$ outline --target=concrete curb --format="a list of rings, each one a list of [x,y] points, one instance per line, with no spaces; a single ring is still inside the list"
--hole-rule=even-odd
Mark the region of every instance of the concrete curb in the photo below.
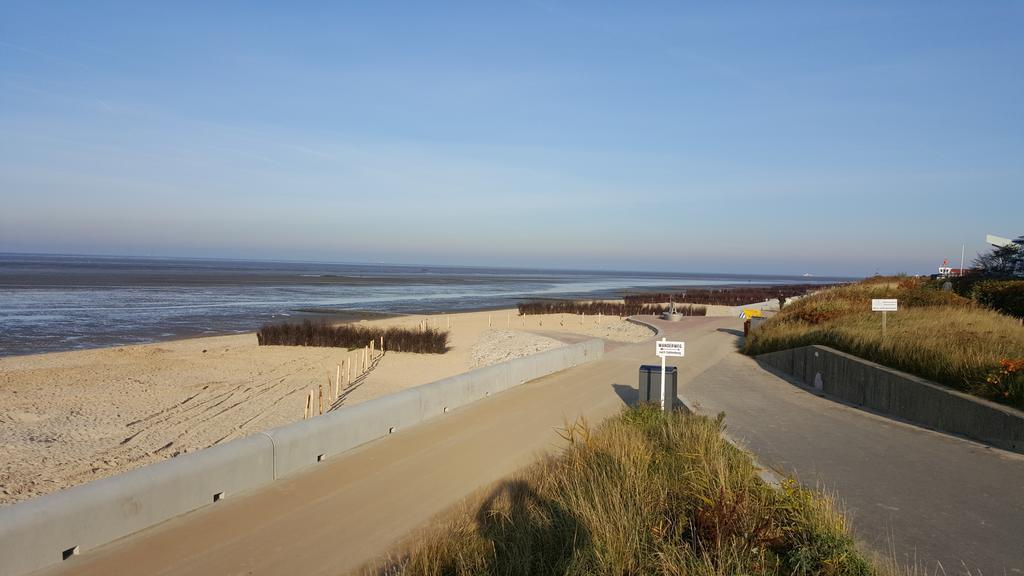
[[[321,461],[404,428],[442,416],[449,411],[535,379],[603,357],[604,341],[594,339],[490,366],[347,407],[314,418],[253,435],[16,504],[0,507],[0,575],[17,576],[61,562],[68,558],[236,494],[271,484],[275,480],[307,469]]]
[[[1024,453],[1024,412],[947,388],[922,378],[883,366],[825,346],[814,345],[763,354],[756,357],[757,363],[790,376],[811,391],[877,413],[935,430],[961,436],[1008,451]]]
[[[638,319],[633,317],[627,317],[626,321],[651,329],[654,333],[654,337],[657,338],[657,336],[661,334],[661,330],[652,324]]]

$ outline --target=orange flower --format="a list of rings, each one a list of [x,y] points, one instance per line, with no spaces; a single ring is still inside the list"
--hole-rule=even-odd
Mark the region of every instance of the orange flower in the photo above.
[[[1024,370],[1024,359],[1003,359],[999,361],[1003,372],[1007,374],[1012,374],[1016,372]]]

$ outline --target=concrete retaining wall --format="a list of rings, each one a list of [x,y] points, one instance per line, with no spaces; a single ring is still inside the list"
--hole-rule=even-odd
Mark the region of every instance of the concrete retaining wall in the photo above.
[[[62,561],[63,556],[90,549],[214,502],[215,494],[225,497],[271,483],[274,479],[274,456],[272,443],[266,435],[258,434],[147,466],[104,479],[0,508],[0,575],[18,575]]]
[[[246,490],[257,488],[365,443],[441,415],[519,384],[600,358],[605,348],[602,340],[592,340],[479,369],[341,409],[313,418],[13,505],[0,507],[0,576],[16,576],[60,562],[67,556],[88,550]]]
[[[823,346],[809,346],[757,356],[759,362],[787,373],[809,386],[853,404],[930,428],[967,437],[1002,449],[1024,453],[1024,412],[946,388],[922,378],[905,373]]]

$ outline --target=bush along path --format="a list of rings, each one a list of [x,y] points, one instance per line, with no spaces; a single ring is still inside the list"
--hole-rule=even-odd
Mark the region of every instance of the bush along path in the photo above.
[[[802,488],[788,480],[776,489],[761,481],[749,457],[722,438],[723,420],[675,412],[667,415],[649,405],[629,409],[592,431],[582,420],[560,431],[569,444],[561,455],[545,459],[505,482],[439,529],[427,534],[402,558],[381,568],[383,573],[416,575],[555,574],[726,574],[867,575],[876,571],[855,547],[847,521],[828,496]]]

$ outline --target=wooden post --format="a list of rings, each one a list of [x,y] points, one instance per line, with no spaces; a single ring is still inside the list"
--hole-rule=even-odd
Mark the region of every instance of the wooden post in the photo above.
[[[382,356],[385,352],[385,342],[383,334],[380,338],[380,347]]]
[[[319,388],[319,414],[321,415],[323,414],[324,402],[323,388],[322,385]]]
[[[329,404],[333,403],[333,387],[328,369],[327,374],[327,400]]]
[[[307,401],[305,405],[304,415],[304,419],[308,418],[310,413],[313,394],[312,390],[310,390],[307,397]]]
[[[581,313],[580,317],[581,323],[581,327],[584,326],[584,321],[585,313]]]
[[[451,319],[450,315],[448,316],[447,317],[447,327],[450,331],[451,327]]]
[[[340,395],[341,391],[341,364],[338,364],[336,374],[336,387],[337,395],[341,396]]]
[[[492,326],[492,315],[489,314],[488,317],[488,327],[491,328]]]

